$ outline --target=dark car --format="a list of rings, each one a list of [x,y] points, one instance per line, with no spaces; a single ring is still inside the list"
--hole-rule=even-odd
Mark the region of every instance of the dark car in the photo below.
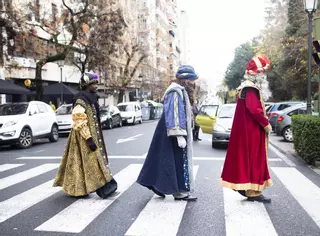
[[[102,128],[112,129],[114,127],[119,126],[117,127],[122,127],[122,120],[121,115],[119,109],[115,106],[110,105],[108,106],[102,107],[100,112],[101,112],[100,116],[101,118],[101,122]]]
[[[304,102],[298,101],[288,101],[284,102],[280,102],[273,104],[271,108],[268,109],[267,114],[269,121],[269,122],[272,127],[273,132],[275,129],[276,122],[278,118],[279,114],[280,113],[287,108],[290,107],[294,105],[302,104]]]

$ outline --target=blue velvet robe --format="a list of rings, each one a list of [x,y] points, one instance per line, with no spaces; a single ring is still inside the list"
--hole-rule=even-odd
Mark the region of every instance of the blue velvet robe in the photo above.
[[[164,97],[164,112],[158,123],[144,164],[137,181],[139,184],[148,188],[153,188],[164,194],[170,194],[181,193],[190,191],[190,181],[194,178],[189,174],[188,146],[183,149],[178,146],[177,136],[182,136],[186,137],[193,134],[189,132],[186,111],[186,99],[190,98],[185,97],[185,93],[174,90],[169,90]],[[188,144],[190,149],[193,145]]]

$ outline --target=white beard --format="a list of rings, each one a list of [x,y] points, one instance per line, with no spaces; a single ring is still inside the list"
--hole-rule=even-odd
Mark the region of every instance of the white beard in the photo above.
[[[272,96],[272,93],[270,89],[269,88],[269,83],[267,79],[267,76],[265,75],[263,76],[257,76],[256,79],[256,85],[260,88],[263,100],[266,101]]]
[[[252,83],[253,83],[260,89],[263,100],[266,101],[272,96],[272,93],[270,89],[269,88],[269,83],[267,79],[267,75],[264,73],[259,73],[255,75],[246,75],[243,77]],[[244,81],[238,89],[239,91],[241,88],[241,86],[245,86],[246,81]]]

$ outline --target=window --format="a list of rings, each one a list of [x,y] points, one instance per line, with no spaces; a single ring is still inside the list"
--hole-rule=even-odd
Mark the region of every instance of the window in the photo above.
[[[234,106],[225,106],[227,107],[223,107],[219,113],[219,118],[233,118],[234,116],[235,111],[236,107]]]
[[[298,108],[298,113],[301,114],[307,114],[306,109],[300,108],[299,110]]]
[[[28,106],[28,104],[2,104],[4,105],[0,105],[0,116],[18,115],[25,114],[27,110]]]
[[[62,106],[58,108],[56,112],[57,115],[65,115],[72,114],[72,111],[73,107],[71,106]]]
[[[300,109],[295,109],[297,110],[294,110],[288,113],[288,117],[289,115],[290,117],[294,115],[298,115],[299,114],[298,111]]]
[[[47,113],[48,111],[47,106],[42,104],[41,104],[39,105],[38,105],[40,113]]]
[[[280,106],[279,104],[278,110],[280,111],[285,109],[291,106],[290,104],[281,104]]]
[[[212,117],[216,116],[217,111],[218,107],[219,106],[202,106],[200,110],[199,114],[207,116],[214,116]]]
[[[39,110],[37,106],[36,105],[32,105],[30,108],[30,113],[31,115],[38,114],[39,114]]]

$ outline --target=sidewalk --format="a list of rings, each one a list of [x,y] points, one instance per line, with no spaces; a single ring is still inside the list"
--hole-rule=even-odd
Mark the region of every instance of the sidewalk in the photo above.
[[[282,153],[292,158],[295,158],[300,159],[300,158],[296,152],[295,152],[293,143],[291,142],[285,142],[283,138],[284,137],[277,136],[273,133],[271,133],[269,137],[270,137],[269,139],[270,145],[271,145]],[[320,175],[320,168],[312,167],[314,166],[309,166],[310,168],[318,174]]]

